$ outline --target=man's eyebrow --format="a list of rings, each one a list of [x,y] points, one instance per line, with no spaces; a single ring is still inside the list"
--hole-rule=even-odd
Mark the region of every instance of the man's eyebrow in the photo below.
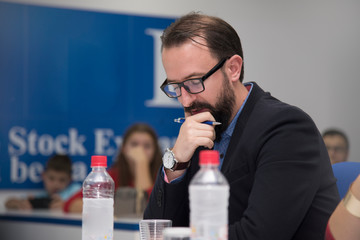
[[[182,79],[181,82],[184,81],[191,79],[199,79],[205,74],[203,73],[198,73],[194,72],[196,73],[192,73],[188,75],[184,78],[183,77],[183,81]],[[175,83],[180,82],[176,80],[172,80],[167,78],[166,81],[168,83]]]

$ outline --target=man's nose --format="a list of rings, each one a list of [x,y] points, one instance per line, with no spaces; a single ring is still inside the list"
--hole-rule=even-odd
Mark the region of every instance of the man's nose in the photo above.
[[[188,92],[187,91],[184,87],[181,87],[181,95],[178,99],[180,103],[181,103],[183,107],[187,107],[191,106],[191,105],[195,98],[195,95]]]

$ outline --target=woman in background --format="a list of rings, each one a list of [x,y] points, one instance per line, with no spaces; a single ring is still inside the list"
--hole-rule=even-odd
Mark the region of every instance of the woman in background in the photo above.
[[[117,156],[114,164],[108,171],[108,172],[115,182],[115,189],[130,187],[136,189],[137,194],[136,205],[139,205],[139,201],[144,197],[148,198],[152,190],[157,173],[162,162],[162,153],[158,141],[157,135],[153,129],[149,125],[142,123],[137,123],[128,128],[125,134],[124,134],[122,146]],[[67,202],[64,207],[64,212],[73,212],[82,213],[82,191],[80,191]],[[139,206],[137,206],[137,213],[139,210]]]

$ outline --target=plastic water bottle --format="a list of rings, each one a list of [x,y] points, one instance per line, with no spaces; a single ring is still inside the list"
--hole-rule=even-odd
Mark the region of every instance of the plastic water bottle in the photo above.
[[[190,212],[190,226],[192,230],[192,240],[228,240],[228,214],[229,192],[229,185],[226,179],[218,169],[219,163],[219,152],[212,150],[204,150],[200,152],[199,160],[200,168],[191,181],[189,188]]]
[[[82,240],[98,240],[102,239],[113,240],[114,217],[114,182],[110,175],[106,172],[107,162],[107,156],[91,156],[91,166],[92,170],[83,182],[83,201],[82,224]]]

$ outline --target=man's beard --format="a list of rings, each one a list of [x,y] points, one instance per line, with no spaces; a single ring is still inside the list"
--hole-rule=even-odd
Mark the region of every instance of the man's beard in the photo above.
[[[223,87],[221,92],[214,107],[207,103],[193,102],[191,106],[184,108],[185,112],[191,114],[192,110],[204,109],[208,109],[211,114],[212,114],[216,121],[223,124],[215,126],[215,131],[216,135],[215,142],[220,142],[222,133],[226,130],[230,123],[235,104],[235,96],[234,92],[231,88],[229,81],[226,75],[224,74]]]

